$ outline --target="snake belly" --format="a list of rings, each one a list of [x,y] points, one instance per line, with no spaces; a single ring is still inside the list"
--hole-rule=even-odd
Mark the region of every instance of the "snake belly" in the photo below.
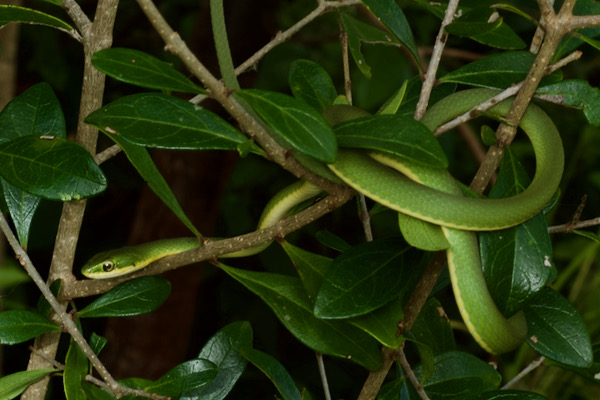
[[[522,223],[537,214],[552,197],[558,188],[564,166],[564,157],[560,135],[550,118],[538,106],[530,105],[519,125],[530,139],[536,156],[536,171],[530,186],[522,192],[514,196],[502,199],[463,198],[460,190],[447,170],[431,168],[384,154],[367,154],[355,151],[341,151],[336,160],[330,167],[341,179],[358,191],[391,209],[440,226],[450,245],[447,250],[448,264],[453,289],[460,313],[469,331],[475,339],[486,351],[496,354],[512,350],[522,343],[527,332],[527,325],[522,311],[507,319],[497,308],[489,292],[482,272],[477,237],[472,231],[485,231],[502,229]],[[456,93],[447,97],[433,106],[421,120],[432,131],[442,124],[464,113],[498,93],[487,89],[474,89]],[[501,119],[508,112],[512,101],[507,99],[485,112]]]

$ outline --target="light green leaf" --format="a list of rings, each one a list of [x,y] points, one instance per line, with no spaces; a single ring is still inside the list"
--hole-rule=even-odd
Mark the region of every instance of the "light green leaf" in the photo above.
[[[248,102],[251,107],[275,132],[289,143],[292,147],[301,152],[313,157],[322,162],[333,162],[337,153],[337,143],[332,129],[317,111],[300,100],[280,93],[253,89],[235,91],[235,95]]]
[[[95,53],[92,58],[92,63],[97,69],[118,80],[128,83],[147,88],[188,93],[205,93],[203,88],[195,84],[178,71],[170,64],[141,51],[123,48],[110,48],[101,50]]]
[[[384,152],[431,167],[447,168],[447,159],[444,152],[439,143],[432,133],[424,124],[411,118],[397,115],[374,115],[344,122],[335,126],[334,130],[340,147],[363,148]]]
[[[57,371],[54,369],[39,369],[35,370],[21,371],[0,378],[0,398],[8,400],[19,396],[25,389],[48,375]]]
[[[520,391],[514,390],[498,390],[484,393],[476,397],[470,400],[547,400],[547,398],[539,394],[531,392]]]
[[[106,187],[106,178],[88,151],[76,143],[57,137],[41,137],[37,135],[28,135],[6,142],[0,143],[0,175],[9,183],[24,191],[40,197],[52,200],[65,201],[77,200],[93,196],[103,191]]]
[[[400,299],[396,299],[391,302],[370,313],[357,317],[349,319],[348,322],[368,333],[380,343],[386,347],[397,348],[401,346],[404,339],[403,335],[398,334],[399,330],[399,324],[403,319],[403,312],[404,302]]]
[[[325,69],[315,62],[300,59],[293,62],[291,66],[288,79],[290,88],[295,97],[302,100],[320,112],[324,110],[332,104],[337,95],[336,89],[331,78]]]
[[[178,365],[170,370],[155,382],[144,388],[145,391],[165,396],[174,397],[186,392],[192,391],[204,386],[214,380],[217,375],[217,366],[208,360],[200,359],[193,359]]]
[[[593,361],[593,356],[590,338],[583,320],[573,305],[556,292],[548,288],[543,288],[537,295],[530,299],[524,310],[528,325],[528,343],[537,351],[548,358],[560,363],[576,367],[589,367]]]
[[[252,348],[243,347],[239,351],[242,356],[243,356],[266,375],[274,384],[284,400],[302,400],[302,397],[295,384],[292,378],[282,364],[268,354]]]
[[[78,34],[73,27],[61,20],[48,14],[35,10],[27,8],[10,5],[0,5],[0,27],[12,22],[43,25],[55,28],[68,33],[74,36]]]
[[[24,342],[47,332],[60,331],[60,327],[44,317],[36,313],[24,310],[10,310],[0,313],[0,343],[10,345]]]
[[[141,93],[123,97],[95,111],[86,118],[86,122],[95,126],[112,138],[122,138],[131,143],[147,147],[154,147],[170,149],[206,150],[212,149],[221,150],[236,150],[238,145],[249,140],[224,120],[206,109],[178,98],[157,93]]]
[[[296,338],[309,347],[316,351],[326,354],[347,358],[371,370],[376,370],[381,362],[379,351],[376,342],[366,334],[354,327],[342,321],[329,321],[316,318],[311,311],[312,305],[300,279],[282,275],[260,272],[252,272],[229,267],[221,264],[220,268],[260,297],[273,310],[280,321]]]
[[[170,293],[171,289],[170,282],[164,278],[156,276],[148,276],[127,281],[118,285],[97,299],[77,313],[80,318],[84,318],[118,316],[129,316],[138,315],[150,312],[156,309],[166,300]]]

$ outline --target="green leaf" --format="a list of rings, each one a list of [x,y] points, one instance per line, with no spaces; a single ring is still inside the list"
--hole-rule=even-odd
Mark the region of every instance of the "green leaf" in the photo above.
[[[0,143],[25,136],[34,135],[45,135],[66,138],[66,130],[64,118],[60,104],[50,86],[44,82],[31,87],[8,103],[0,114]],[[4,179],[0,179],[5,199],[21,245],[26,249],[28,244],[29,231],[32,219],[40,202],[39,197],[29,194],[5,181]]]
[[[64,139],[56,137],[47,138],[34,135],[30,135],[11,140],[0,144],[0,175],[9,183],[24,191],[40,197],[52,200],[66,201],[77,200],[98,194],[106,188],[106,178],[88,151],[79,145]]]
[[[332,80],[326,70],[317,63],[307,60],[296,60],[291,64],[288,79],[291,90],[295,97],[302,100],[319,112],[321,112],[331,105],[337,96],[337,92]]]
[[[275,313],[284,326],[300,341],[317,352],[347,358],[371,370],[376,370],[381,362],[379,351],[376,342],[366,334],[354,327],[342,321],[329,321],[316,318],[312,312],[312,305],[300,279],[282,275],[260,272],[246,271],[225,266],[221,264],[220,268],[260,297]]]
[[[315,238],[317,241],[325,246],[337,251],[342,252],[347,250],[352,247],[352,246],[339,236],[331,232],[321,230],[323,231],[316,231]]]
[[[523,303],[545,286],[553,270],[552,261],[552,247],[544,215],[541,213],[524,223],[511,228],[480,234],[480,245],[482,260],[482,268],[491,294],[502,313],[508,317],[514,314],[523,307]],[[527,174],[512,152],[508,150],[502,160],[497,181],[490,193],[490,198],[502,198],[511,196],[523,191],[529,185],[530,180]]]
[[[82,386],[88,400],[113,400],[116,398],[105,389],[95,385],[88,382],[83,382]],[[127,397],[124,398],[127,399]]]
[[[317,111],[300,100],[280,93],[253,89],[235,91],[235,95],[248,102],[251,107],[275,132],[289,143],[294,149],[313,157],[320,161],[328,163],[334,161],[337,151],[337,143],[332,129]]]
[[[218,116],[203,108],[178,98],[157,93],[141,93],[121,98],[95,111],[88,116],[85,121],[90,124],[95,126],[112,138],[118,137],[141,146],[171,149],[206,150],[214,149],[219,150],[236,150],[238,145],[247,141],[247,138]]]
[[[403,319],[403,312],[404,302],[400,299],[396,299],[391,302],[370,313],[357,317],[349,319],[348,322],[368,333],[380,343],[386,347],[397,348],[401,346],[404,339],[404,336],[398,334],[399,330],[399,324]]]
[[[470,400],[547,400],[547,398],[539,394],[529,392],[513,390],[498,390],[484,393],[476,397]]]
[[[129,143],[117,135],[110,135],[111,139],[121,147],[131,163],[153,191],[161,200],[182,222],[193,234],[199,237],[200,233],[189,219],[179,204],[176,198],[145,148]]]
[[[97,299],[77,313],[80,318],[129,316],[138,315],[150,312],[156,309],[166,300],[170,293],[171,289],[170,282],[164,278],[156,276],[148,276],[127,281],[118,285]]]
[[[510,26],[503,22],[495,29],[485,33],[472,36],[470,38],[485,45],[501,49],[510,50],[519,50],[524,48],[527,46],[526,42],[521,39]]]
[[[573,305],[556,292],[548,288],[543,288],[537,295],[530,299],[524,310],[528,325],[528,343],[537,351],[548,358],[560,363],[576,367],[589,367],[593,360],[593,356],[590,338],[583,320]]]
[[[52,89],[47,83],[40,83],[31,87],[9,102],[0,114],[0,142],[8,141],[20,137],[32,135],[43,135],[66,138],[66,128],[61,106]]]
[[[73,339],[71,339],[69,349],[68,349],[65,361],[65,368],[63,372],[63,383],[65,395],[68,400],[85,400],[86,396],[82,386],[82,384],[88,371],[89,367],[88,359]]]
[[[301,279],[309,297],[312,302],[316,298],[318,291],[322,284],[325,274],[331,263],[332,259],[321,255],[304,250],[293,245],[288,242],[282,242],[282,247],[294,265]]]
[[[390,45],[397,45],[398,43],[395,37],[391,36],[387,33],[368,24],[358,20],[341,11],[340,18],[348,38],[348,47],[356,65],[364,76],[370,79],[372,75],[371,68],[368,64],[361,50],[362,43]]]
[[[335,126],[334,130],[340,147],[363,148],[384,152],[425,165],[436,168],[446,168],[448,163],[444,152],[439,143],[432,133],[424,124],[411,118],[395,115],[374,115],[344,122]]]
[[[451,82],[475,86],[495,88],[506,88],[524,80],[535,58],[533,54],[523,51],[511,52],[509,51],[498,54],[489,56],[475,61],[453,71],[440,78],[440,82]],[[546,84],[555,82],[560,79],[561,73],[556,72],[541,80]]]
[[[490,32],[496,29],[501,25],[503,21],[501,17],[495,18],[492,22],[490,19],[495,10],[486,5],[487,6],[478,7],[464,13],[445,28],[448,33],[461,37],[470,37]]]
[[[434,355],[437,355],[451,351],[456,349],[454,337],[450,323],[439,301],[432,296],[427,301],[412,327],[410,331],[407,333],[407,337],[412,341],[420,343],[429,347]]]
[[[68,33],[75,36],[77,33],[74,28],[65,22],[51,15],[43,13],[39,11],[27,8],[10,5],[0,5],[0,27],[12,22],[24,23],[42,25],[52,27]]]
[[[19,242],[24,249],[27,249],[28,245],[29,231],[33,217],[41,200],[39,197],[34,196],[19,189],[0,178],[0,182],[3,190],[5,200],[18,235]]]
[[[329,319],[350,318],[368,313],[388,303],[409,289],[406,279],[411,270],[409,266],[419,259],[419,254],[399,240],[385,239],[361,244],[343,253],[335,259],[329,268],[315,301],[314,312],[317,317]]]
[[[597,243],[600,243],[600,236],[599,236],[596,234],[591,232],[578,230],[574,230],[573,233],[584,237]]]
[[[178,396],[183,393],[195,390],[211,382],[217,375],[217,366],[210,361],[202,359],[193,359],[178,365],[170,370],[155,382],[144,388],[145,391],[165,396],[173,397]]]
[[[396,3],[394,0],[362,0],[362,3],[376,16],[379,21],[385,25],[408,50],[421,70],[419,52],[418,51],[414,38],[410,29],[410,25],[401,8]]]
[[[255,349],[243,347],[239,350],[240,354],[244,357],[260,370],[272,381],[284,400],[302,400],[302,397],[295,384],[292,378],[282,364],[277,361],[276,359],[266,353]]]
[[[45,317],[49,318],[53,312],[52,307],[44,296],[40,296],[36,308],[38,314]],[[62,289],[62,280],[58,279],[50,284],[49,288],[53,295],[58,298]]]
[[[498,388],[502,378],[500,374],[489,364],[470,354],[456,351],[452,351],[436,356],[435,361],[433,374],[423,383],[423,387],[430,398],[451,399],[449,398],[463,399]],[[415,370],[415,373],[419,378],[422,374],[422,369],[419,365]],[[409,390],[414,394],[414,390],[410,384]],[[417,398],[415,394],[410,398]]]
[[[19,396],[25,389],[48,375],[57,371],[54,369],[36,369],[34,370],[22,371],[11,374],[0,378],[0,398],[8,400]]]
[[[536,94],[544,99],[548,96],[551,100],[567,106],[574,107],[583,110],[584,114],[591,125],[596,126],[600,126],[600,90],[591,86],[587,81],[581,80],[567,80],[550,85],[543,86],[538,88]]]
[[[21,343],[45,333],[55,331],[60,331],[60,327],[44,317],[36,313],[24,310],[11,310],[0,313],[0,343],[9,345],[14,344]]]
[[[204,400],[221,400],[226,397],[242,374],[245,368],[247,363],[246,359],[239,354],[238,350],[243,347],[252,347],[253,334],[252,329],[249,323],[245,321],[231,323],[220,330],[210,338],[201,351],[197,358],[209,360],[218,367],[217,376],[210,383],[195,391],[186,394],[181,397],[181,400],[189,400],[201,398]]]
[[[123,48],[109,48],[97,52],[93,55],[92,60],[94,67],[111,77],[124,82],[147,88],[188,93],[205,93],[203,88],[195,84],[178,71],[170,64],[141,51]]]

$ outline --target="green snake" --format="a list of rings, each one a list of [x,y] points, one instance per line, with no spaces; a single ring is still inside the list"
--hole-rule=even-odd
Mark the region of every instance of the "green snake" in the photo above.
[[[501,314],[491,297],[482,273],[477,238],[473,231],[485,231],[502,229],[522,223],[537,214],[554,195],[560,182],[564,165],[564,157],[560,136],[551,119],[538,106],[530,105],[521,121],[520,126],[530,139],[536,158],[536,171],[530,187],[513,197],[498,199],[466,198],[447,170],[430,168],[380,153],[368,153],[344,149],[339,151],[337,159],[329,167],[341,179],[359,192],[394,210],[440,226],[449,244],[447,251],[449,271],[457,304],[467,328],[478,343],[489,353],[503,353],[513,349],[523,342],[527,329],[525,318],[521,312],[508,319]],[[82,273],[91,278],[108,278],[135,271],[164,256],[189,250],[199,245],[197,240],[186,238],[146,243],[140,246],[109,251],[96,256],[83,267]],[[487,89],[475,89],[458,92],[433,105],[421,121],[432,131],[442,124],[467,111],[498,93]],[[259,228],[268,226],[283,217],[296,201],[300,202],[314,196],[318,191],[312,184],[299,184],[291,189],[284,189],[266,207]],[[507,100],[494,106],[485,113],[501,120],[508,111],[512,101]],[[229,256],[247,255],[242,253]]]

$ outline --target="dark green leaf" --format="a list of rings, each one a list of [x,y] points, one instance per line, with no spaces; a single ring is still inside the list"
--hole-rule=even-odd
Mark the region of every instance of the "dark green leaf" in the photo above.
[[[95,111],[86,118],[86,122],[95,126],[112,138],[121,137],[130,142],[141,146],[174,149],[207,150],[211,149],[224,150],[236,150],[239,144],[247,141],[247,138],[229,124],[216,115],[206,109],[178,98],[156,93],[142,93],[123,97]]]
[[[395,348],[399,348],[404,340],[403,336],[399,334],[399,325],[403,318],[403,310],[404,302],[399,299],[396,299],[391,302],[370,313],[357,317],[349,319],[348,322],[368,333],[380,343],[386,347]]]
[[[2,136],[0,136],[0,142],[8,141],[23,136],[38,135],[42,135],[66,138],[66,131],[65,122],[61,107],[59,102],[50,86],[46,83],[41,83],[31,87],[9,102],[0,114],[0,132],[2,132]]]
[[[40,197],[52,200],[66,201],[77,200],[95,195],[103,191],[106,186],[106,178],[88,151],[79,145],[64,139],[56,137],[42,137],[35,135],[30,135],[11,140],[0,144],[0,175],[9,183],[24,191]]]
[[[29,231],[33,217],[41,199],[19,189],[0,178],[0,182],[4,193],[4,197],[19,238],[19,242],[24,249],[27,249],[28,245]]]
[[[599,236],[596,234],[591,232],[578,230],[574,230],[573,233],[587,238],[597,243],[600,243],[600,236]]]
[[[556,51],[553,57],[553,60],[558,60],[582,45],[584,42],[582,36],[590,39],[600,37],[600,27],[592,27],[584,29],[576,31],[577,35],[567,35],[563,38]],[[578,0],[573,8],[573,14],[581,16],[584,15],[596,15],[600,13],[600,4],[594,0]]]
[[[185,400],[189,400],[201,398],[205,400],[221,400],[226,397],[242,374],[245,368],[247,363],[246,359],[239,354],[238,350],[243,347],[251,347],[253,338],[252,328],[248,322],[243,321],[229,324],[220,330],[206,343],[197,358],[209,360],[218,367],[217,376],[211,382],[199,389],[190,393],[187,393],[180,399]]]
[[[280,136],[297,150],[313,157],[322,162],[332,162],[335,158],[337,151],[337,145],[334,133],[331,128],[320,114],[301,100],[280,93],[251,89],[238,91],[235,94],[247,102],[258,115]]]
[[[150,312],[156,309],[166,300],[170,293],[171,289],[170,282],[164,278],[155,276],[147,276],[121,283],[106,293],[78,312],[78,316],[82,318],[117,316],[129,316],[138,315]]]
[[[89,368],[88,359],[72,338],[65,360],[65,368],[63,372],[63,383],[65,395],[68,400],[85,400],[86,396],[82,386],[84,379],[87,374]]]
[[[476,86],[495,88],[506,88],[514,84],[524,80],[536,56],[528,52],[522,51],[520,52],[505,52],[487,57],[470,63],[447,74],[439,79],[442,82],[451,82]],[[561,77],[560,73],[554,73],[544,78],[541,82],[549,83],[556,82]]]
[[[492,31],[472,36],[471,39],[488,46],[508,50],[519,50],[525,48],[527,44],[519,37],[512,28],[505,23],[503,23]]]
[[[428,166],[442,168],[447,168],[447,159],[444,152],[439,143],[432,133],[424,124],[411,118],[395,115],[376,115],[352,120],[336,125],[334,130],[340,147],[363,148],[389,153]]]
[[[575,108],[582,109],[589,123],[594,126],[600,126],[600,90],[591,86],[587,81],[581,80],[566,80],[550,85],[539,87],[536,94],[544,98],[547,96],[553,101]]]
[[[552,248],[544,215],[542,213],[518,226],[503,230],[481,233],[480,238],[480,244],[483,270],[491,294],[502,313],[506,316],[511,316],[522,308],[524,302],[542,288],[547,282],[552,272]],[[491,198],[504,198],[521,192],[529,185],[530,180],[520,163],[515,158],[513,153],[507,150],[502,160],[500,170],[497,181],[490,193]]]
[[[456,351],[452,351],[435,357],[435,364],[433,374],[424,382],[423,386],[426,392],[431,398],[450,399],[465,399],[478,394],[497,389],[502,379],[500,374],[489,364],[470,354]],[[415,370],[416,375],[420,377],[422,373],[422,369],[419,365]],[[414,393],[411,385],[409,390]],[[416,394],[410,397],[416,399]]]
[[[0,5],[0,27],[12,22],[16,22],[49,26],[71,34],[77,33],[70,25],[59,19],[48,14],[43,13],[39,11],[27,8],[10,5]]]
[[[329,268],[315,301],[314,313],[318,318],[347,318],[362,315],[372,311],[386,304],[410,288],[406,286],[406,278],[414,264],[419,264],[420,255],[402,242],[398,240],[377,240],[359,245],[343,253],[335,259]]]
[[[331,264],[332,259],[321,255],[304,250],[293,245],[288,242],[283,242],[282,246],[294,265],[301,279],[309,297],[312,302],[316,298],[318,291],[321,286],[327,270]]]
[[[498,390],[484,393],[470,400],[547,400],[547,398],[539,394],[529,392],[513,390]]]
[[[410,29],[410,25],[402,10],[394,0],[362,0],[362,3],[376,16],[379,21],[383,23],[410,52],[416,63],[420,66],[420,59],[414,38]]]
[[[446,26],[446,31],[451,34],[462,37],[469,37],[490,32],[498,28],[503,22],[502,18],[498,17],[490,21],[490,18],[495,11],[495,10],[488,6],[483,6],[481,7],[475,8],[461,15],[460,17],[455,19],[452,23]]]
[[[420,343],[429,347],[434,355],[445,353],[456,349],[456,347],[450,322],[445,313],[439,301],[432,296],[424,306],[413,326],[406,336],[411,340]]]
[[[0,343],[9,345],[23,342],[47,332],[59,331],[60,327],[39,314],[23,310],[10,310],[0,313]]]
[[[0,378],[0,398],[8,400],[19,396],[26,388],[52,373],[58,371],[54,369],[36,369],[34,370],[22,371],[11,374]]]
[[[593,356],[590,338],[583,320],[573,305],[556,292],[548,288],[543,288],[537,295],[530,299],[524,310],[528,325],[528,343],[537,351],[548,358],[567,365],[578,367],[589,367],[593,360]]]
[[[316,240],[320,243],[334,250],[341,252],[345,251],[352,247],[352,246],[339,236],[331,232],[327,231],[318,231],[315,235]]]
[[[95,354],[100,354],[103,348],[107,345],[108,341],[109,340],[104,337],[100,336],[93,332],[92,333],[89,342],[91,348]]]
[[[211,382],[217,375],[217,366],[208,360],[200,359],[193,359],[180,364],[173,368],[155,382],[144,388],[145,391],[165,396],[171,397],[178,396],[183,393],[195,390]]]
[[[348,39],[348,47],[356,65],[365,77],[372,78],[371,69],[364,56],[361,49],[362,43],[393,45],[399,44],[395,37],[391,36],[387,33],[370,25],[360,21],[343,12],[339,15]]]
[[[178,71],[170,64],[160,60],[144,52],[132,49],[120,48],[108,48],[95,53],[92,58],[92,63],[97,69],[118,80],[143,87],[147,88],[188,93],[200,93],[204,92],[203,88],[195,84]]]
[[[295,97],[302,100],[314,108],[319,112],[321,112],[332,104],[337,95],[337,92],[331,78],[325,69],[315,62],[300,59],[293,62],[290,68],[289,77],[289,85]]]
[[[83,382],[82,386],[88,400],[114,400],[115,397],[105,389],[95,385],[88,382]],[[126,397],[123,397],[123,399],[130,400]]]
[[[289,331],[304,344],[316,351],[326,354],[347,358],[371,370],[376,370],[381,362],[378,348],[376,342],[366,334],[354,327],[342,321],[329,321],[316,318],[312,312],[312,305],[300,279],[282,275],[267,273],[246,271],[221,265],[222,269],[260,297],[275,313],[278,318]]]
[[[129,160],[136,169],[140,175],[148,184],[153,191],[162,201],[183,223],[195,236],[200,236],[199,232],[188,218],[168,185],[145,148],[132,144],[124,140],[119,135],[110,135],[111,139],[121,147],[127,156]]]
[[[284,400],[302,400],[302,397],[295,384],[292,378],[284,367],[273,357],[265,353],[255,349],[244,347],[239,350],[241,355],[243,356],[266,375],[271,380],[278,390]]]

